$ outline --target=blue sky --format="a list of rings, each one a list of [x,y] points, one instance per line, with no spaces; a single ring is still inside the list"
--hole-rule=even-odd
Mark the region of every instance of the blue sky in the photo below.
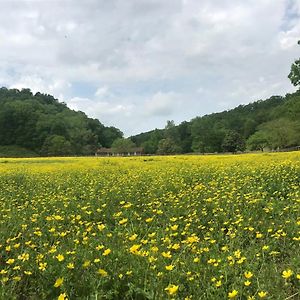
[[[177,123],[202,115],[227,109],[277,94],[282,95],[295,90],[287,78],[291,63],[300,56],[300,47],[296,44],[300,36],[300,0],[125,0],[2,0],[0,15],[0,85],[12,88],[30,88],[34,92],[38,91],[52,94],[73,109],[83,111],[90,117],[98,118],[102,123],[119,127],[126,136],[165,126],[167,120],[173,120]]]

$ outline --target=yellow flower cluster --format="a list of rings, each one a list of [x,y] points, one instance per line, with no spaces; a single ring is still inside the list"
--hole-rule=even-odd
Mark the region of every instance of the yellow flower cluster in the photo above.
[[[0,285],[1,293],[5,299],[25,298],[74,299],[97,298],[101,299],[108,295],[117,299],[151,298],[156,299],[286,299],[300,288],[300,152],[291,153],[234,155],[115,158],[78,158],[0,159]]]

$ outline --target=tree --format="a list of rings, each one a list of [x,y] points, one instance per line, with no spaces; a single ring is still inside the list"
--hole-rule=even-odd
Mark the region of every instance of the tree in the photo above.
[[[293,146],[297,146],[300,142],[300,138],[299,134],[300,130],[300,123],[283,118],[280,118],[261,125],[259,128],[261,130],[267,135],[268,142],[272,149],[280,149]]]
[[[256,125],[257,127],[257,122],[255,120],[248,118],[248,119],[244,121],[243,128],[243,135],[246,139],[250,136],[255,133]]]
[[[247,148],[252,151],[255,150],[260,150],[262,151],[270,145],[269,140],[268,134],[264,131],[260,130],[262,131],[258,131],[249,137],[246,144],[247,144]]]
[[[130,139],[126,139],[120,138],[114,141],[112,145],[112,150],[116,153],[126,153],[131,152],[135,145]]]
[[[118,129],[114,127],[110,126],[112,127],[106,127],[103,131],[103,135],[100,141],[101,141],[101,144],[105,147],[112,147],[113,142],[118,139],[120,139],[123,137],[123,133]]]
[[[146,141],[141,144],[141,146],[144,150],[145,154],[152,154],[156,153],[158,146],[158,142],[157,144],[154,140],[150,139],[151,140]]]
[[[160,154],[177,154],[181,152],[181,148],[171,139],[169,139],[171,138],[161,139],[158,145],[157,153]]]
[[[244,151],[245,149],[245,143],[244,139],[240,134],[235,131],[228,131],[225,136],[222,145],[222,147],[225,152],[231,152],[235,153],[238,151]]]
[[[290,73],[289,73],[288,77],[293,85],[296,86],[300,85],[300,59],[298,59],[292,64]]]
[[[194,138],[192,144],[192,150],[195,152],[201,153],[205,153],[205,145],[203,141],[203,140],[200,139],[202,138]]]
[[[177,128],[178,134],[180,139],[179,144],[182,149],[183,154],[184,153],[187,153],[192,152],[192,146],[191,127],[189,123],[185,121],[178,125]]]
[[[179,142],[180,137],[179,136],[178,128],[173,120],[168,120],[164,130],[164,135],[166,139],[170,139],[174,141],[174,143],[178,144]]]
[[[64,138],[63,136],[53,135],[48,137],[47,137],[44,143],[41,151],[42,155],[49,156],[56,156],[67,155],[71,154],[71,143]]]
[[[195,118],[192,122],[191,126],[192,146],[193,151],[198,152],[204,152],[208,153],[221,152],[222,150],[221,146],[224,136],[224,124],[221,124],[220,120],[218,120],[218,115],[212,114],[214,115]]]
[[[300,85],[300,59],[297,59],[291,66],[291,70],[288,76],[288,77],[293,85],[296,86]],[[298,45],[300,45],[300,41],[298,41]]]

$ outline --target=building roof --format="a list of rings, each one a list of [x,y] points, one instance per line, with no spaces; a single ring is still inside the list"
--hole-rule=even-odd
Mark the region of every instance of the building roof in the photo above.
[[[107,148],[103,147],[98,149],[97,148],[96,153],[117,153],[119,152],[114,150],[111,148]],[[142,153],[144,152],[144,148],[142,147],[135,147],[133,148],[129,151],[124,151],[124,153],[130,152],[131,153]]]

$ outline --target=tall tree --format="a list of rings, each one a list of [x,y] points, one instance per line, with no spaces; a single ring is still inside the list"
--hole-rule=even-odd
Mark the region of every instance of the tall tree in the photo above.
[[[158,145],[157,153],[160,154],[178,154],[181,152],[181,148],[173,141],[175,140],[169,139],[171,138],[161,139]]]
[[[291,70],[288,76],[288,77],[293,85],[296,86],[300,85],[300,59],[297,59],[291,66]]]
[[[267,123],[262,124],[259,128],[264,134],[267,137],[268,143],[272,149],[280,149],[300,145],[300,122],[294,121],[289,120],[285,118],[281,118],[277,119],[271,121]]]
[[[53,136],[48,136],[45,141],[41,150],[42,154],[48,156],[56,156],[69,155],[72,153],[71,144],[70,142],[66,140],[63,136],[55,135],[51,135]]]
[[[300,59],[298,59],[291,65],[291,69],[289,74],[288,77],[293,85],[296,86],[300,85]],[[298,42],[298,45],[300,45],[300,39]]]
[[[262,131],[258,131],[249,137],[246,144],[247,144],[247,148],[252,151],[255,150],[265,151],[264,150],[265,148],[270,147],[270,143],[268,133],[264,131],[260,130]]]
[[[225,152],[230,152],[235,153],[239,151],[244,151],[245,149],[245,141],[243,137],[238,133],[235,131],[231,131],[228,131],[225,136],[222,145],[222,147]]]
[[[113,142],[112,147],[113,151],[117,153],[126,153],[131,152],[135,145],[130,139],[118,138]]]

